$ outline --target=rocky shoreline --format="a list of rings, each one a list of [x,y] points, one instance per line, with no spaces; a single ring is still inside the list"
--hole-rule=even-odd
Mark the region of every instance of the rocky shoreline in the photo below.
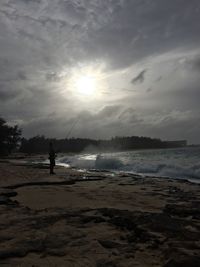
[[[0,169],[0,260],[0,265],[5,266],[70,266],[119,267],[139,266],[143,267],[150,266],[174,267],[185,266],[195,267],[200,266],[200,200],[199,185],[184,181],[156,178],[142,178],[137,176],[125,174],[111,174],[104,172],[79,172],[75,170],[58,167],[55,176],[49,176],[46,166],[37,165],[37,167],[16,162],[0,162]]]

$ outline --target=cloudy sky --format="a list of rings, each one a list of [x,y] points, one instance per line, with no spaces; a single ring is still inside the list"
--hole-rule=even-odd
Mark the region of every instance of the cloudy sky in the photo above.
[[[200,143],[200,27],[200,0],[0,0],[0,115],[12,124],[16,123],[22,127],[24,136],[29,137],[39,134],[43,134],[50,137],[64,138],[75,122],[72,135],[76,137],[108,138],[112,136],[131,135],[140,135],[172,140],[177,139],[186,139],[191,143]]]

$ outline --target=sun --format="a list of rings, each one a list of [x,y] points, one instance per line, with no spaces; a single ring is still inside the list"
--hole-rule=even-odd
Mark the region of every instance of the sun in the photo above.
[[[92,100],[96,101],[100,101],[101,100],[103,96],[103,92],[107,86],[105,82],[105,80],[104,65],[100,64],[89,64],[91,65],[82,64],[75,66],[69,70],[68,76],[63,82],[63,89],[64,87],[63,92],[70,92],[75,98],[81,102],[86,103],[87,103]]]
[[[84,76],[77,77],[77,81],[76,81],[75,85],[77,92],[83,95],[90,96],[94,95],[96,93],[97,85],[97,80],[93,77],[89,75],[82,75]]]

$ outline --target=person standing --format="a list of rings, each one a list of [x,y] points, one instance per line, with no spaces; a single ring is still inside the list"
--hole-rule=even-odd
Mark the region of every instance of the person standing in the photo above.
[[[50,142],[49,147],[49,153],[50,167],[50,174],[55,174],[54,172],[55,162],[56,154],[54,150],[52,142]]]

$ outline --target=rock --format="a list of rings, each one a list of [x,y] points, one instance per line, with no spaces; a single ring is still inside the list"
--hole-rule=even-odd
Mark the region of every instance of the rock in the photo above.
[[[186,222],[180,219],[173,218],[167,214],[163,213],[158,213],[160,214],[156,214],[148,215],[148,221],[147,223],[150,229],[153,231],[167,234],[167,236],[173,236],[173,237],[177,236],[181,236],[185,225],[186,225]]]
[[[108,240],[98,240],[99,243],[105,248],[110,249],[124,247],[124,244],[123,244],[116,242]]]
[[[200,215],[200,211],[198,207],[185,205],[186,206],[180,205],[175,205],[167,204],[164,209],[164,213],[180,217],[186,217],[190,216],[194,217],[195,216],[199,217]]]
[[[101,223],[107,221],[105,219],[99,216],[82,216],[81,221],[81,222],[85,224],[86,223],[94,222],[95,223]]]
[[[136,229],[130,233],[127,237],[128,242],[131,243],[145,243],[150,241],[155,238],[154,237],[153,235],[149,233],[145,230],[137,227],[138,228],[134,228]]]
[[[116,216],[117,217],[113,217],[109,222],[122,229],[132,230],[132,231],[136,229],[136,226],[132,219],[130,217],[126,217]]]
[[[4,205],[8,204],[9,200],[6,196],[4,196],[0,195],[0,205]]]
[[[117,266],[114,262],[105,260],[104,259],[102,260],[98,260],[96,263],[96,267],[117,267]]]
[[[192,256],[190,256],[184,259],[172,259],[167,262],[163,267],[199,267],[200,265],[200,257]]]
[[[145,215],[139,212],[131,212],[126,210],[108,209],[100,209],[100,212],[104,215],[102,216],[110,217],[110,220],[106,221],[118,227],[123,230],[127,230],[131,232],[127,239],[129,243],[138,242],[145,243],[152,238],[152,235],[149,233],[144,229],[143,229],[142,225],[148,222],[149,216],[146,217]],[[149,215],[149,214],[150,213],[146,214]]]
[[[13,197],[15,197],[17,194],[18,193],[10,189],[8,189],[0,188],[0,196]]]
[[[15,248],[16,249],[11,249],[0,251],[0,259],[2,259],[0,260],[9,258],[14,257],[23,257],[27,255],[27,251]]]
[[[53,256],[61,257],[66,255],[66,254],[65,250],[59,249],[47,249],[46,254]]]

